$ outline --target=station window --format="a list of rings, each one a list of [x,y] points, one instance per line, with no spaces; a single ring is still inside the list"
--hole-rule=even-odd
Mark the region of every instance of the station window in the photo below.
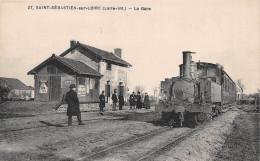
[[[83,77],[79,77],[79,85],[85,85],[85,78]]]
[[[106,69],[111,71],[111,65],[112,67],[111,63],[107,62],[107,64]]]

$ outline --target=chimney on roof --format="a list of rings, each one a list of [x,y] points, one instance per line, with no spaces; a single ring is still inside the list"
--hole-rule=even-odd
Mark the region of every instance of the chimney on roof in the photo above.
[[[71,40],[70,43],[70,47],[74,46],[77,42],[75,40]]]
[[[114,54],[119,57],[121,58],[122,54],[122,49],[120,48],[115,48],[114,50]]]

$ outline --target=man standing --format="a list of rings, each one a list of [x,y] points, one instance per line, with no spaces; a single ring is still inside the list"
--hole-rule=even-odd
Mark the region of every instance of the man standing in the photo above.
[[[100,112],[99,112],[102,116],[103,114],[103,109],[105,106],[105,100],[104,91],[103,90],[100,96],[99,95],[100,104],[99,102]]]
[[[77,116],[79,126],[80,125],[85,125],[82,122],[81,118],[81,114],[79,106],[79,102],[76,91],[76,88],[75,84],[71,84],[69,88],[70,88],[70,91],[66,93],[65,101],[68,105],[67,111],[68,121],[68,126],[71,126],[72,124],[72,116]]]
[[[144,104],[144,108],[146,109],[150,109],[150,102],[149,97],[147,93],[145,93]]]
[[[142,108],[142,100],[139,90],[137,93],[136,99],[137,97],[137,106],[136,104],[137,107],[135,108],[140,109]]]
[[[132,109],[132,106],[134,110],[136,104],[135,101],[135,92],[134,92],[130,95],[129,99],[130,105],[130,109]]]
[[[116,108],[118,100],[116,93],[116,90],[115,90],[113,95],[112,96],[113,105],[113,109],[111,110],[116,111]]]
[[[122,92],[121,91],[119,97],[118,95],[119,103],[119,110],[122,110],[122,108],[124,104],[124,97]]]

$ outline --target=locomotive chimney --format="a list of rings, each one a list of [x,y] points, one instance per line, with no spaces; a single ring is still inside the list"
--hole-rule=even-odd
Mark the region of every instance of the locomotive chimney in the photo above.
[[[191,58],[191,54],[195,54],[196,52],[187,51],[183,51],[183,77],[186,78],[191,79],[191,60],[192,62]]]

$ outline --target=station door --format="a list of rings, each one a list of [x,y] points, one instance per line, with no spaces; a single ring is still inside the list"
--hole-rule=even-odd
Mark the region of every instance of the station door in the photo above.
[[[50,76],[50,90],[49,88],[50,92],[50,101],[56,101],[60,102],[61,100],[61,77],[59,76]]]

